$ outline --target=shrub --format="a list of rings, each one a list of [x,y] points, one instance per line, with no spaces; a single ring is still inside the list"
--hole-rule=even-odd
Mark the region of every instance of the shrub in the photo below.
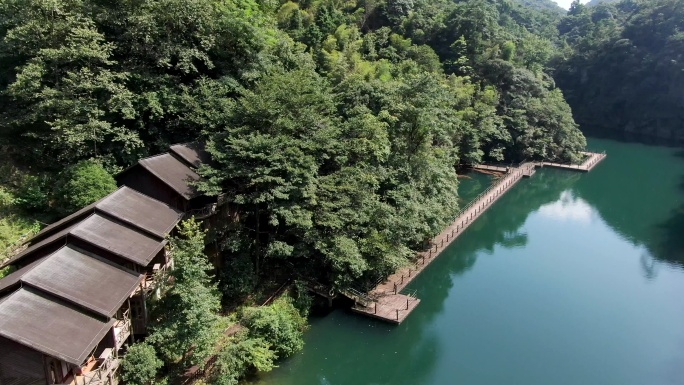
[[[292,304],[299,312],[303,317],[307,317],[311,308],[313,304],[313,297],[310,295],[305,283],[306,282],[300,281],[295,281],[293,290],[292,291],[292,295],[293,299]]]
[[[27,211],[44,213],[49,211],[50,201],[50,186],[51,182],[46,176],[38,175],[25,175],[20,184],[16,196],[15,202],[18,206]]]
[[[128,385],[145,385],[151,383],[155,378],[159,369],[162,367],[162,361],[156,355],[156,351],[151,345],[144,343],[139,343],[131,346],[128,350],[124,358],[121,363],[121,367],[120,376],[124,383]]]
[[[259,307],[250,307],[242,310],[241,321],[249,330],[250,337],[257,338],[262,338],[271,345],[278,358],[282,358],[287,357],[302,349],[304,344],[303,339],[303,333],[307,326],[306,320],[293,305],[291,298],[285,296],[274,301],[271,305]]]
[[[58,212],[63,215],[69,214],[98,200],[117,189],[116,181],[103,167],[100,163],[94,160],[87,160],[79,162],[75,165],[68,168],[63,172],[60,175],[55,198],[56,207]]]
[[[231,339],[218,355],[216,363],[210,376],[212,385],[235,385],[250,372],[255,371],[270,371],[275,367],[274,362],[276,358],[275,352],[270,349],[270,345],[264,340],[260,338],[251,338],[245,333],[240,333]]]

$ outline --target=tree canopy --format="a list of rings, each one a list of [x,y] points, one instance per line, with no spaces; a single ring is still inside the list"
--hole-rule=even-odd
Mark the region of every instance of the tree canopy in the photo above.
[[[683,115],[684,105],[680,90],[684,87],[684,35],[681,31],[684,27],[684,3],[680,0],[627,0],[619,2],[602,2],[592,8],[575,2],[568,15],[558,24],[561,37],[567,45],[567,51],[559,60],[554,75],[559,85],[565,92],[576,119],[590,132],[603,135],[641,137],[679,144],[684,143]]]

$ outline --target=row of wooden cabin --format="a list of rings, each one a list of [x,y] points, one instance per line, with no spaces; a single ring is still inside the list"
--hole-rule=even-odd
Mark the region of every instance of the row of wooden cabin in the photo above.
[[[119,189],[102,199],[45,228],[31,239],[24,250],[3,263],[0,267],[12,266],[17,270],[0,280],[0,385],[111,385],[115,384],[120,351],[135,335],[145,335],[148,318],[146,303],[150,296],[157,295],[167,270],[173,268],[173,260],[166,247],[168,235],[173,235],[176,224],[191,212],[213,213],[216,203],[215,198],[203,196],[194,185],[199,179],[196,169],[209,158],[200,145],[194,144],[172,145],[169,152],[141,160],[118,176]]]

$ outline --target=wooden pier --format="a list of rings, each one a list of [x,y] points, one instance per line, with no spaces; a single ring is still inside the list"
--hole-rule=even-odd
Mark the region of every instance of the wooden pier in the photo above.
[[[413,264],[400,269],[393,274],[366,294],[356,293],[341,293],[355,300],[354,312],[389,322],[399,324],[416,308],[420,300],[414,296],[406,295],[399,293],[433,261],[436,257],[483,213],[495,202],[523,178],[532,176],[538,167],[551,167],[584,172],[588,172],[605,158],[606,154],[585,152],[586,160],[578,165],[543,162],[526,162],[514,167],[479,165],[475,165],[472,169],[499,172],[503,174],[501,178],[464,207],[457,215],[455,221],[432,240],[430,248],[417,254]]]

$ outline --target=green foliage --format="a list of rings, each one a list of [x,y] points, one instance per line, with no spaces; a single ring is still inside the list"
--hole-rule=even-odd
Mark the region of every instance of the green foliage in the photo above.
[[[257,278],[254,269],[254,265],[249,257],[244,255],[231,255],[225,259],[221,271],[219,288],[220,288],[224,302],[229,303],[235,303],[254,292],[257,282]]]
[[[15,271],[15,270],[12,266],[8,266],[0,270],[0,279],[5,277]]]
[[[163,364],[161,360],[156,355],[155,349],[150,345],[146,343],[136,343],[129,347],[121,363],[120,377],[127,385],[146,385],[152,383]]]
[[[68,168],[60,174],[60,180],[57,185],[55,193],[55,201],[58,212],[63,215],[69,214],[102,198],[117,189],[116,180],[105,170],[99,162],[92,160],[84,160]]]
[[[23,209],[27,211],[31,211],[46,212],[50,210],[50,194],[52,182],[47,174],[35,175],[26,174],[23,178],[16,194],[15,204]]]
[[[307,317],[311,308],[313,304],[313,296],[309,292],[309,290],[306,286],[305,282],[297,280],[299,281],[295,281],[293,289],[291,294],[292,300],[292,304],[299,312],[303,317]]]
[[[40,226],[38,222],[29,219],[16,214],[3,214],[3,216],[0,220],[0,261],[3,261],[11,256],[10,254],[25,241],[40,230]]]
[[[19,209],[19,200],[10,189],[0,186],[0,262],[4,261],[11,256],[20,248],[22,243],[40,230],[40,223],[32,219]],[[0,278],[5,276],[11,272],[11,267],[0,270]],[[4,169],[1,171],[11,174],[12,170]]]
[[[205,140],[215,162],[200,170],[205,179],[201,188],[209,194],[224,193],[234,215],[217,224],[217,241],[224,263],[219,286],[229,304],[248,295],[268,272],[295,269],[305,277],[339,288],[367,286],[410,261],[415,252],[452,220],[458,208],[456,167],[486,161],[518,161],[529,158],[563,161],[576,160],[585,142],[562,95],[548,74],[576,44],[587,44],[586,31],[613,31],[607,12],[586,14],[578,4],[562,22],[557,8],[547,1],[442,0],[284,1],[225,0],[73,1],[8,0],[0,4],[0,147],[15,164],[31,170],[24,183],[19,183],[13,205],[36,213],[67,212],[95,200],[112,188],[106,175],[87,159],[100,159],[109,171],[124,168],[144,155],[165,150],[171,142]],[[199,362],[207,353],[213,320],[204,327],[188,327],[198,313],[215,314],[217,296],[201,260],[193,260],[201,269],[180,268],[170,296],[159,305],[177,313],[188,306],[188,316],[171,319],[158,314],[152,340],[166,362]],[[181,255],[202,255],[199,247],[176,240]],[[193,337],[200,345],[187,356]],[[623,41],[615,49],[626,49],[630,45]],[[676,49],[677,38],[667,46]]]
[[[307,325],[306,320],[293,305],[290,297],[280,297],[271,304],[267,306],[257,307],[249,307],[242,310],[241,319],[241,323],[249,329],[249,336],[253,338],[260,338],[267,342],[275,353],[275,357],[280,358],[284,358],[290,356],[303,348],[304,343],[303,338],[303,333]]]
[[[270,349],[270,345],[263,338],[253,338],[248,336],[246,332],[240,332],[235,337],[230,338],[228,342],[218,354],[216,362],[209,375],[211,385],[237,385],[245,375],[254,371],[259,371],[266,372],[271,370],[275,367],[276,353]]]
[[[178,364],[181,368],[189,365],[203,364],[212,352],[220,333],[218,311],[220,307],[220,296],[216,287],[207,272],[212,268],[204,254],[204,234],[199,223],[191,219],[180,223],[178,236],[171,238],[171,249],[174,260],[174,269],[171,273],[174,284],[154,308],[150,326],[151,331],[147,341],[154,347],[166,363]]]
[[[640,1],[604,2],[592,8],[574,3],[567,17],[563,19],[558,28],[567,44],[565,55],[558,60],[557,69],[554,74],[559,86],[564,90],[576,118],[582,125],[602,135],[639,135],[682,144],[684,133],[681,123],[681,112],[684,107],[684,100],[678,94],[684,86],[684,35],[681,31],[684,27],[684,3],[680,0]]]
[[[502,49],[502,59],[508,61],[510,61],[515,57],[516,47],[515,43],[511,41],[508,41],[503,44]]]

